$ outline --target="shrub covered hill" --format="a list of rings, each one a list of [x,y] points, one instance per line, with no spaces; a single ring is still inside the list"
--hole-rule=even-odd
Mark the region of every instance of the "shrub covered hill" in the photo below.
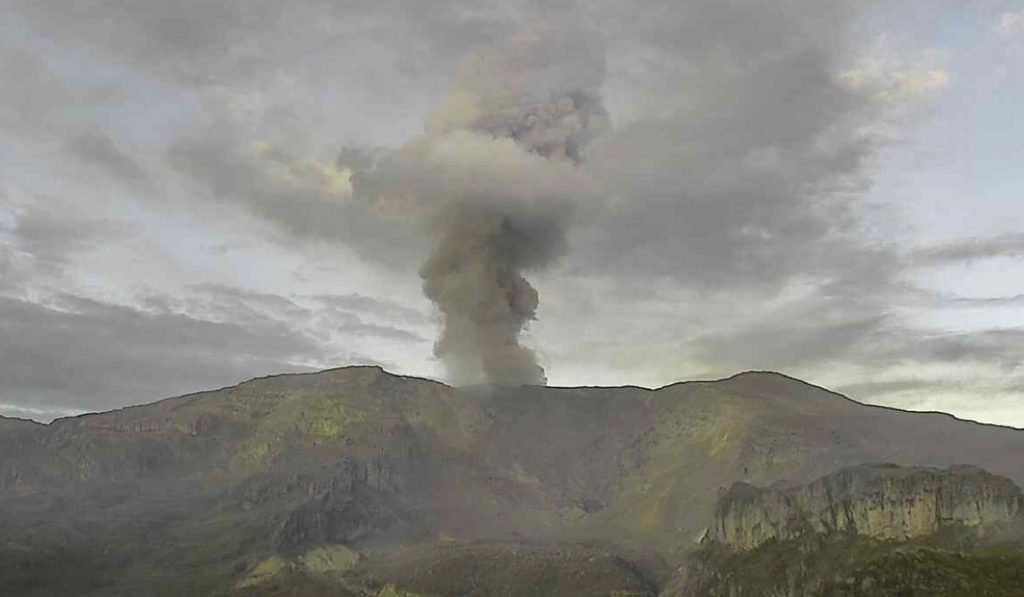
[[[278,376],[121,410],[58,420],[48,425],[0,418],[0,595],[182,596],[229,595],[475,596],[528,595],[598,596],[709,595],[847,596],[1024,595],[1021,537],[1024,431],[966,422],[944,415],[867,406],[779,374],[750,372],[720,381],[680,383],[659,389],[526,387],[455,389],[436,382],[393,375],[375,367],[352,367],[311,374]]]

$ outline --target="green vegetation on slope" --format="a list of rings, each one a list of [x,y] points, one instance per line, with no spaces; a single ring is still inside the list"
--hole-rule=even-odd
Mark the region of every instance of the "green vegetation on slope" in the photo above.
[[[277,376],[128,409],[60,420],[50,425],[0,424],[0,550],[0,595],[161,596],[228,594],[232,589],[306,595],[340,594],[338,577],[351,582],[361,597],[398,590],[428,595],[474,594],[654,594],[656,584],[681,564],[710,525],[720,489],[739,481],[765,486],[806,482],[847,465],[875,462],[941,467],[968,462],[1024,484],[1024,432],[957,421],[949,417],[866,407],[787,377],[753,373],[718,382],[681,383],[663,389],[522,387],[457,390],[435,382],[391,375],[378,368],[356,367],[305,375]],[[338,543],[372,556],[343,572],[345,557],[315,550]],[[246,588],[239,584],[275,557],[288,564]],[[558,555],[566,545],[597,546],[602,554],[592,561],[578,555]],[[426,558],[404,558],[421,542],[449,546]],[[515,556],[479,547],[512,544],[541,546]],[[758,576],[787,574],[767,556]],[[842,580],[880,558],[854,560]],[[805,553],[808,568],[827,567],[836,552],[826,552],[818,565]]]
[[[715,545],[705,547],[689,570],[689,584],[679,594],[700,597],[760,597],[766,595],[787,597],[1024,597],[1024,551],[1009,547],[994,547],[963,551],[955,551],[938,546],[934,538],[918,542],[883,541],[847,535],[826,536],[816,535],[787,541],[771,541],[749,552],[737,552]]]

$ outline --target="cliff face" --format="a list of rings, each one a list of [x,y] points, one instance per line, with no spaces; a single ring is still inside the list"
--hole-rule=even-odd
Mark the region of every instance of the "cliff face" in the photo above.
[[[714,523],[706,538],[739,550],[753,549],[771,539],[789,540],[811,533],[829,534],[844,533],[877,539],[905,540],[933,534],[948,526],[974,526],[1009,521],[1020,517],[1024,511],[1024,495],[1012,481],[971,466],[957,466],[944,470],[899,467],[894,465],[863,465],[846,468],[805,485],[783,489],[764,489],[741,483],[734,484],[720,499],[716,510]]]

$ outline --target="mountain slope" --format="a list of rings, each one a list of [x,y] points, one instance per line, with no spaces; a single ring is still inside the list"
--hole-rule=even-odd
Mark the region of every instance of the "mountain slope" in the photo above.
[[[24,556],[35,571],[3,594],[59,594],[44,571],[70,561],[93,573],[86,594],[216,594],[237,586],[273,557],[290,563],[320,545],[345,545],[362,553],[367,571],[405,547],[430,544],[561,545],[574,554],[595,550],[630,563],[653,586],[664,581],[710,525],[720,491],[738,481],[764,486],[803,484],[843,466],[878,462],[937,467],[975,465],[1024,485],[1024,431],[956,420],[948,415],[913,413],[867,406],[779,374],[751,373],[716,382],[688,382],[661,388],[480,388],[459,390],[431,381],[392,375],[376,367],[354,367],[309,374],[262,378],[231,387],[111,412],[58,420],[47,426],[0,420],[0,532],[6,537],[7,563]],[[628,578],[609,570],[606,578]]]

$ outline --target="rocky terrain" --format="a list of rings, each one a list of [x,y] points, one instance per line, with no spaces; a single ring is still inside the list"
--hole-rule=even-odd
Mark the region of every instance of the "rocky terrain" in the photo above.
[[[936,534],[947,527],[987,525],[1012,522],[1024,512],[1024,495],[1013,482],[972,466],[958,466],[943,470],[898,467],[894,465],[862,465],[846,468],[808,484],[782,489],[757,488],[745,483],[737,483],[721,498],[707,539],[738,549],[753,549],[770,540],[789,540],[811,533],[844,533],[884,540],[904,540]]]
[[[749,569],[743,558],[796,558],[843,549],[842,541],[877,541],[893,528],[891,539],[926,540],[931,529],[979,523],[970,547],[991,545],[1005,514],[1012,517],[1016,486],[1024,482],[1024,431],[960,421],[948,415],[913,413],[868,406],[776,373],[747,373],[722,381],[681,383],[662,388],[453,388],[427,380],[395,376],[375,367],[354,367],[304,375],[277,376],[117,411],[58,420],[48,425],[0,418],[0,595],[601,595],[710,594],[745,581],[729,574],[732,566]],[[855,530],[839,536],[794,533],[788,522],[797,512],[813,528]],[[840,468],[871,463],[940,469],[969,464],[946,472],[858,467],[827,478]],[[831,513],[814,497],[830,491],[850,513]],[[966,553],[963,540],[934,554]],[[795,554],[764,554],[796,541]],[[815,567],[806,561],[808,586],[827,586],[811,580]]]
[[[920,595],[994,595],[1017,596],[1024,594],[1024,495],[1015,483],[973,466],[956,466],[944,470],[886,465],[859,465],[848,467],[807,484],[766,490],[738,482],[720,497],[713,525],[689,565],[678,573],[665,592],[670,595],[811,597],[818,596],[857,597]]]

